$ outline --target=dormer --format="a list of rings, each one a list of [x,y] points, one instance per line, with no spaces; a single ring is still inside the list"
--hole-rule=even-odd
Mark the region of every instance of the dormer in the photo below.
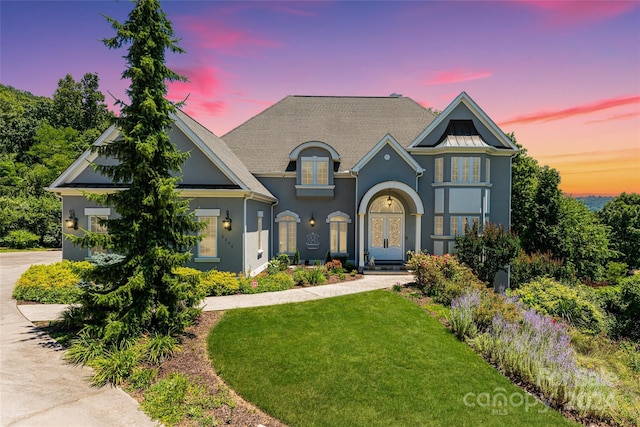
[[[331,146],[323,142],[317,141],[308,141],[296,147],[289,155],[289,164],[287,171],[296,171],[296,197],[318,197],[333,198],[335,185],[333,173],[340,166],[340,156]]]

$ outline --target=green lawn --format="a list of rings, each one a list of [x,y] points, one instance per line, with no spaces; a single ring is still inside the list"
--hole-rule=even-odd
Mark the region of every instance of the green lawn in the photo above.
[[[525,394],[483,360],[416,304],[392,292],[377,291],[304,303],[228,311],[208,336],[208,350],[215,368],[235,391],[270,414],[293,426],[517,426],[539,426],[574,425],[559,414],[528,397],[529,405],[524,405]],[[499,407],[497,397],[505,395],[512,402]]]

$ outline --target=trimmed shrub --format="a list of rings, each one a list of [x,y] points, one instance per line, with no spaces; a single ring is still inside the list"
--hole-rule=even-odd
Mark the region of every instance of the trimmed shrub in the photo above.
[[[293,279],[296,285],[302,285],[306,284],[306,272],[304,267],[296,267],[293,272]]]
[[[33,265],[20,277],[15,286],[11,297],[17,300],[31,301],[48,304],[69,304],[78,302],[83,291],[79,285],[81,275],[86,271],[92,268],[90,263],[85,261],[81,262],[73,262],[66,260],[54,264],[44,265]]]
[[[569,287],[550,278],[541,278],[525,285],[513,292],[523,303],[539,313],[566,320],[570,324],[586,333],[596,334],[607,331],[607,324],[605,314],[598,304],[596,295],[592,289],[581,285],[574,287]]]
[[[295,265],[299,265],[300,263],[300,253],[298,249],[297,248],[294,254],[292,264]]]
[[[326,268],[322,267],[318,267],[314,268],[306,270],[305,281],[306,283],[312,286],[316,286],[321,285],[327,282],[327,272]]]
[[[282,253],[278,255],[277,260],[279,263],[279,270],[281,271],[285,271],[291,264],[291,260],[287,253]]]
[[[39,236],[26,230],[14,230],[9,232],[7,236],[3,237],[4,245],[10,248],[15,249],[24,249],[37,247],[39,240]]]
[[[200,283],[204,290],[206,296],[217,296],[230,295],[238,293],[240,288],[240,282],[232,273],[213,270],[203,273],[200,278]]]
[[[240,288],[240,293],[250,294],[285,290],[293,288],[295,284],[292,277],[288,274],[284,272],[281,272],[276,274],[255,278],[248,278],[241,281]]]

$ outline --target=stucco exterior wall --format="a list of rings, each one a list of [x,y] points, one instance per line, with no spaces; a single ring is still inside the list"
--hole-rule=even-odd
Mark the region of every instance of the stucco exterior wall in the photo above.
[[[300,221],[297,225],[296,239],[301,261],[308,260],[311,264],[316,260],[324,261],[327,252],[330,248],[329,225],[326,221],[329,214],[336,211],[341,211],[349,215],[351,222],[347,226],[348,239],[347,244],[348,253],[347,257],[352,263],[355,259],[355,243],[354,239],[355,231],[355,207],[354,203],[355,185],[355,178],[334,178],[335,188],[333,198],[319,197],[297,197],[295,192],[296,178],[292,176],[287,178],[267,177],[257,177],[263,184],[279,201],[274,208],[274,217],[271,222],[273,226],[273,235],[271,253],[272,258],[279,253],[279,223],[274,221],[278,214],[287,210],[294,212],[300,217]],[[308,236],[312,233],[318,234],[319,246],[315,248],[306,244]],[[309,223],[312,214],[316,222],[313,228]]]

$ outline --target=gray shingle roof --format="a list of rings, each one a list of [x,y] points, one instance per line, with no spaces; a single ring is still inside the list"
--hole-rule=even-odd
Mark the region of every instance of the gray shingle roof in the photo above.
[[[213,152],[240,181],[238,184],[243,185],[250,190],[268,197],[275,198],[251,173],[235,154],[230,150],[226,143],[198,122],[182,111],[177,109],[176,115],[200,140],[210,148]]]
[[[288,96],[221,137],[252,173],[284,172],[289,162],[289,153],[299,145],[309,141],[320,141],[330,145],[337,151],[341,158],[340,171],[350,169],[387,134],[391,134],[403,147],[407,147],[435,118],[434,114],[408,97],[338,97],[316,96]]]

